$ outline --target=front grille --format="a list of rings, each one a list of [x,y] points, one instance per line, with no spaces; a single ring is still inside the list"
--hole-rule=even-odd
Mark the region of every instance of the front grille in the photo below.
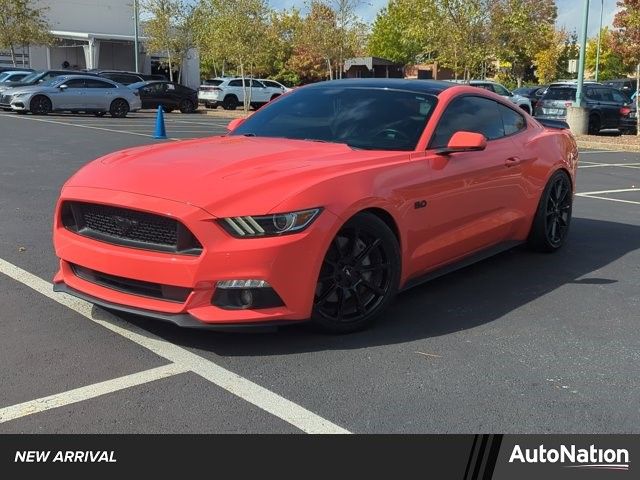
[[[9,104],[12,96],[10,95],[2,95],[0,98],[0,104]]]
[[[187,288],[160,284],[130,279],[116,276],[100,272],[83,267],[74,264],[70,264],[73,271],[76,276],[84,280],[101,286],[132,295],[141,296],[179,303],[185,303],[192,289]]]
[[[202,250],[202,245],[184,225],[175,219],[159,215],[117,207],[80,202],[65,202],[62,207],[62,223],[66,228],[79,234],[109,243],[143,249],[192,255],[199,255]]]

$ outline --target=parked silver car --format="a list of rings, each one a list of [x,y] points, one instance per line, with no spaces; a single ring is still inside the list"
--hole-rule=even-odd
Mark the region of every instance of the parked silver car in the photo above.
[[[108,112],[111,116],[120,118],[124,117],[131,111],[137,111],[142,107],[138,92],[130,89],[125,86],[107,79],[84,75],[63,75],[37,85],[12,88],[4,91],[0,99],[0,108],[10,109],[19,113],[31,112],[32,114],[45,115],[54,111],[87,112],[101,117]]]

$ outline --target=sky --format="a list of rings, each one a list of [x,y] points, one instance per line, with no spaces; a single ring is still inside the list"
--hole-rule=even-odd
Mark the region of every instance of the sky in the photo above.
[[[584,5],[586,0],[555,0],[558,7],[558,19],[557,23],[559,27],[564,27],[569,31],[579,31],[581,27]],[[358,9],[358,13],[365,21],[372,22],[375,18],[377,12],[387,4],[387,0],[363,0]],[[590,0],[589,28],[588,33],[590,37],[597,34],[600,18],[600,11],[603,0]],[[603,25],[611,25],[616,11],[616,6],[617,0],[604,0],[603,21]],[[287,8],[295,6],[304,9],[305,0],[268,0],[272,7],[279,9]]]

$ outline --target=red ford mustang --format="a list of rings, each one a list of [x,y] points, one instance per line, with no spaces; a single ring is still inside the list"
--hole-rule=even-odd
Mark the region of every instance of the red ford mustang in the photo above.
[[[267,105],[245,120],[232,121],[229,135],[134,148],[110,154],[85,166],[64,185],[55,213],[54,242],[60,265],[53,287],[107,308],[141,314],[187,327],[227,328],[291,323],[308,319],[329,332],[347,332],[366,327],[388,307],[397,292],[432,277],[523,242],[538,250],[553,252],[565,242],[570,222],[578,155],[575,141],[564,125],[547,122],[545,126],[492,92],[445,82],[374,79],[326,82],[299,88]]]

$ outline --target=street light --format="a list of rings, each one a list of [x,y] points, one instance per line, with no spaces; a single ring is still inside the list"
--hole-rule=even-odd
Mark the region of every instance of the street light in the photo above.
[[[134,0],[133,6],[134,10],[134,55],[135,69],[136,73],[139,73],[139,34],[138,30],[139,22],[139,15],[138,0]]]
[[[603,18],[604,0],[601,0],[601,6],[600,19],[598,35],[597,48],[596,60],[595,73],[595,81],[597,82],[599,79],[599,66],[601,47],[601,38]]]
[[[576,107],[582,107],[585,62],[588,26],[589,6],[590,0],[585,0],[582,28],[580,39],[580,49],[578,71],[576,99]]]

